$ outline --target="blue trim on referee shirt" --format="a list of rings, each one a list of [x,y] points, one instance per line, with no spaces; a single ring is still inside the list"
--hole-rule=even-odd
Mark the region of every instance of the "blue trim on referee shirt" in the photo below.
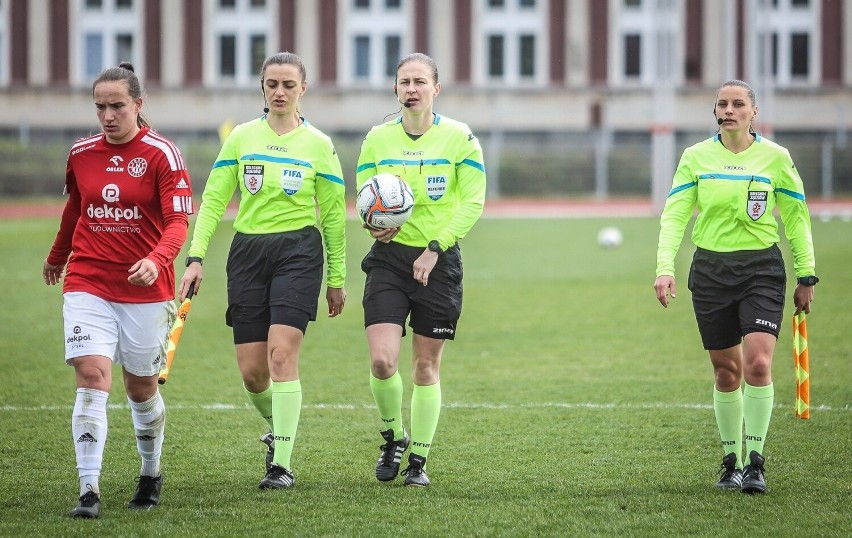
[[[699,180],[704,179],[718,179],[731,180],[754,181],[771,185],[771,179],[761,176],[743,175],[721,174],[703,174],[697,177]]]
[[[333,175],[329,174],[325,174],[317,172],[317,176],[341,185],[345,185],[345,183],[343,179]]]
[[[804,202],[806,198],[804,194],[782,188],[777,188],[775,191],[789,196],[796,199]]]
[[[287,157],[276,157],[268,155],[258,154],[249,154],[241,157],[241,161],[261,161],[288,164],[293,164],[313,169],[313,165],[309,162]]]
[[[677,193],[687,189],[693,187],[697,186],[697,182],[691,182],[679,186],[672,189],[668,195],[668,197],[669,197]]]
[[[469,159],[465,159],[458,164],[465,164],[475,168],[479,170],[484,173],[485,171],[484,165],[478,162]]]
[[[238,160],[223,160],[219,161],[215,161],[212,167],[214,169],[220,167],[229,166],[233,166],[238,164]]]

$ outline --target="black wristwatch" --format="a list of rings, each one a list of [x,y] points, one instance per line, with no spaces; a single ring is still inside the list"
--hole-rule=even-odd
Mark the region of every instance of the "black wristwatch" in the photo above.
[[[797,280],[798,284],[805,286],[813,286],[819,282],[819,277],[812,275],[808,275],[810,276],[798,277]]]
[[[192,256],[188,256],[185,261],[185,266],[187,267],[191,264],[195,262],[196,262],[203,265],[203,258],[201,257]]]
[[[431,240],[428,244],[428,249],[433,252],[435,252],[439,254],[443,253],[444,251],[437,240]]]

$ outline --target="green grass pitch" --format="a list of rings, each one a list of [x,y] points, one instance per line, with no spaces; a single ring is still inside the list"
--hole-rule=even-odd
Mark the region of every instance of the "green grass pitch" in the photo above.
[[[74,398],[73,369],[63,364],[61,289],[43,285],[40,271],[59,219],[0,220],[0,274],[5,294],[0,315],[0,536],[257,536],[268,533],[307,536],[410,535],[425,536],[724,536],[847,536],[852,534],[852,464],[852,348],[849,337],[852,243],[852,223],[813,221],[819,283],[809,321],[812,409],[810,421],[795,419],[790,300],[774,359],[775,407],[766,447],[769,494],[755,497],[714,490],[722,454],[712,410],[712,371],[697,334],[685,277],[692,249],[687,239],[678,258],[678,297],[667,311],[658,306],[652,287],[658,225],[656,218],[537,220],[482,219],[461,245],[465,263],[465,300],[457,341],[446,346],[442,374],[444,408],[428,466],[433,487],[413,490],[376,481],[372,473],[382,439],[368,384],[368,357],[360,301],[364,277],[358,265],[370,242],[353,220],[348,231],[348,304],[342,318],[322,318],[310,326],[300,358],[304,403],[293,460],[297,483],[292,491],[258,491],[265,451],[258,439],[266,427],[244,398],[228,329],[224,324],[224,262],[232,231],[229,221],[221,224],[205,261],[205,280],[188,319],[168,383],[161,387],[167,407],[162,506],[143,514],[125,509],[140,467],[119,371],[115,369],[104,470],[101,479],[103,510],[99,521],[76,521],[66,516],[79,495],[69,422]],[[604,250],[596,245],[596,232],[607,224],[621,227],[625,242],[618,249]],[[406,338],[400,367],[410,396],[410,338]]]

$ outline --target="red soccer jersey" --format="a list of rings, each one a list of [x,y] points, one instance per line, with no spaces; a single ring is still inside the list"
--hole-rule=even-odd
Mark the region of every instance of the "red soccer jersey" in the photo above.
[[[190,180],[181,152],[171,141],[144,126],[131,141],[118,145],[107,142],[103,134],[79,140],[72,146],[67,162],[65,187],[69,197],[64,210],[59,231],[47,260],[51,265],[62,265],[70,257],[64,281],[64,292],[80,291],[90,293],[109,301],[127,303],[146,303],[170,300],[175,297],[175,279],[173,263],[186,238],[189,214],[193,213]],[[128,283],[129,268],[141,258],[148,258],[157,265],[159,272],[156,282],[148,288]]]

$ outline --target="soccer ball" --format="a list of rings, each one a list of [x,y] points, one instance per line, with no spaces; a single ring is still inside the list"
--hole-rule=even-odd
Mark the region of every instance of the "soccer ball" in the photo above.
[[[598,232],[597,240],[600,247],[607,249],[612,249],[618,247],[622,242],[623,237],[620,229],[613,227],[605,227]]]
[[[386,173],[376,175],[370,178],[359,190],[356,199],[356,207],[361,218],[370,227],[376,229],[384,229],[400,227],[407,221],[411,214],[414,206],[414,196],[409,186],[398,176]]]

